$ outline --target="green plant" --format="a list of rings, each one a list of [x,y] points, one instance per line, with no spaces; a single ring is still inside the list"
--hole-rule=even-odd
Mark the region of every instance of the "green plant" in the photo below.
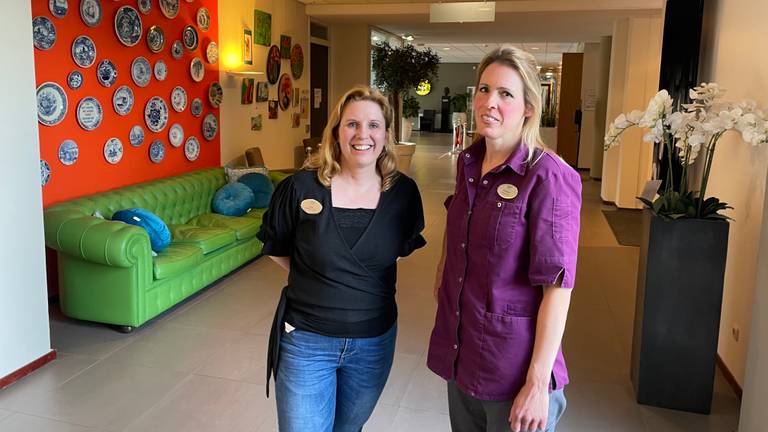
[[[418,117],[420,105],[417,99],[413,96],[409,95],[405,95],[403,98],[403,104],[402,109],[404,118],[411,118]]]
[[[468,95],[465,93],[458,93],[451,97],[450,101],[451,107],[452,112],[466,112],[467,110]]]

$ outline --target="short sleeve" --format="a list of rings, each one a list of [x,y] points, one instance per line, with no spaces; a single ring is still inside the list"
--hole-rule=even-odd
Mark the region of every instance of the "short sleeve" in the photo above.
[[[297,203],[295,185],[292,177],[288,177],[278,185],[271,198],[269,206],[263,217],[261,227],[256,237],[263,242],[262,254],[272,256],[290,256],[293,248]]]
[[[406,237],[400,251],[399,256],[404,257],[409,255],[415,250],[425,246],[427,242],[421,234],[425,227],[423,208],[421,197],[416,183],[409,179],[410,183],[410,191],[408,194],[408,211]]]
[[[529,224],[530,250],[529,280],[532,285],[554,285],[562,275],[561,288],[574,288],[578,246],[581,200],[581,178],[571,167],[560,166],[558,170],[554,170],[550,177],[535,187],[529,199],[530,220]]]

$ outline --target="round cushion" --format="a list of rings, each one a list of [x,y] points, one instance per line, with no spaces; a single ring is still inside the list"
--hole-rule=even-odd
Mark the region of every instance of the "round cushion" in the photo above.
[[[268,207],[274,188],[273,185],[268,176],[260,173],[248,173],[238,178],[237,182],[241,183],[250,188],[254,195],[255,201],[254,208],[264,208]]]
[[[148,210],[141,208],[131,208],[118,211],[112,215],[112,220],[121,221],[133,225],[138,226],[146,230],[149,236],[152,250],[159,253],[163,250],[170,244],[171,238],[170,230],[161,218]]]
[[[243,184],[235,182],[226,185],[219,189],[214,195],[212,203],[212,208],[215,213],[230,216],[241,216],[247,212],[250,208],[254,207],[255,198],[253,193],[250,188]]]

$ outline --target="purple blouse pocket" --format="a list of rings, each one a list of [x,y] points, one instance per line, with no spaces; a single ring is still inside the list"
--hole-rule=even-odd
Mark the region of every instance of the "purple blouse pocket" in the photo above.
[[[514,317],[485,312],[484,317],[484,323],[481,347],[482,358],[479,374],[480,381],[485,382],[500,383],[496,393],[516,394],[524,383],[527,371],[531,360],[535,333],[536,319],[529,317]]]
[[[498,208],[495,226],[494,242],[496,246],[507,247],[514,242],[521,229],[520,223],[521,205],[517,203],[501,201],[497,201],[492,203]]]

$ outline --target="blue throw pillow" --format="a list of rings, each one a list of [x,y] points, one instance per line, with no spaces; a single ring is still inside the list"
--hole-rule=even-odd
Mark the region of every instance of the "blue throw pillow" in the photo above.
[[[145,229],[149,236],[152,250],[156,252],[160,252],[166,248],[170,244],[171,236],[169,229],[162,219],[153,213],[143,208],[132,208],[118,211],[112,216],[112,220],[122,221],[128,224],[135,225]]]
[[[225,185],[215,193],[212,203],[212,208],[215,213],[230,216],[243,216],[250,208],[254,207],[255,199],[254,195],[250,188],[243,184],[235,182]]]
[[[237,182],[241,183],[249,187],[254,194],[255,200],[254,208],[264,208],[268,207],[274,188],[272,183],[268,176],[258,173],[248,173],[238,178]]]

